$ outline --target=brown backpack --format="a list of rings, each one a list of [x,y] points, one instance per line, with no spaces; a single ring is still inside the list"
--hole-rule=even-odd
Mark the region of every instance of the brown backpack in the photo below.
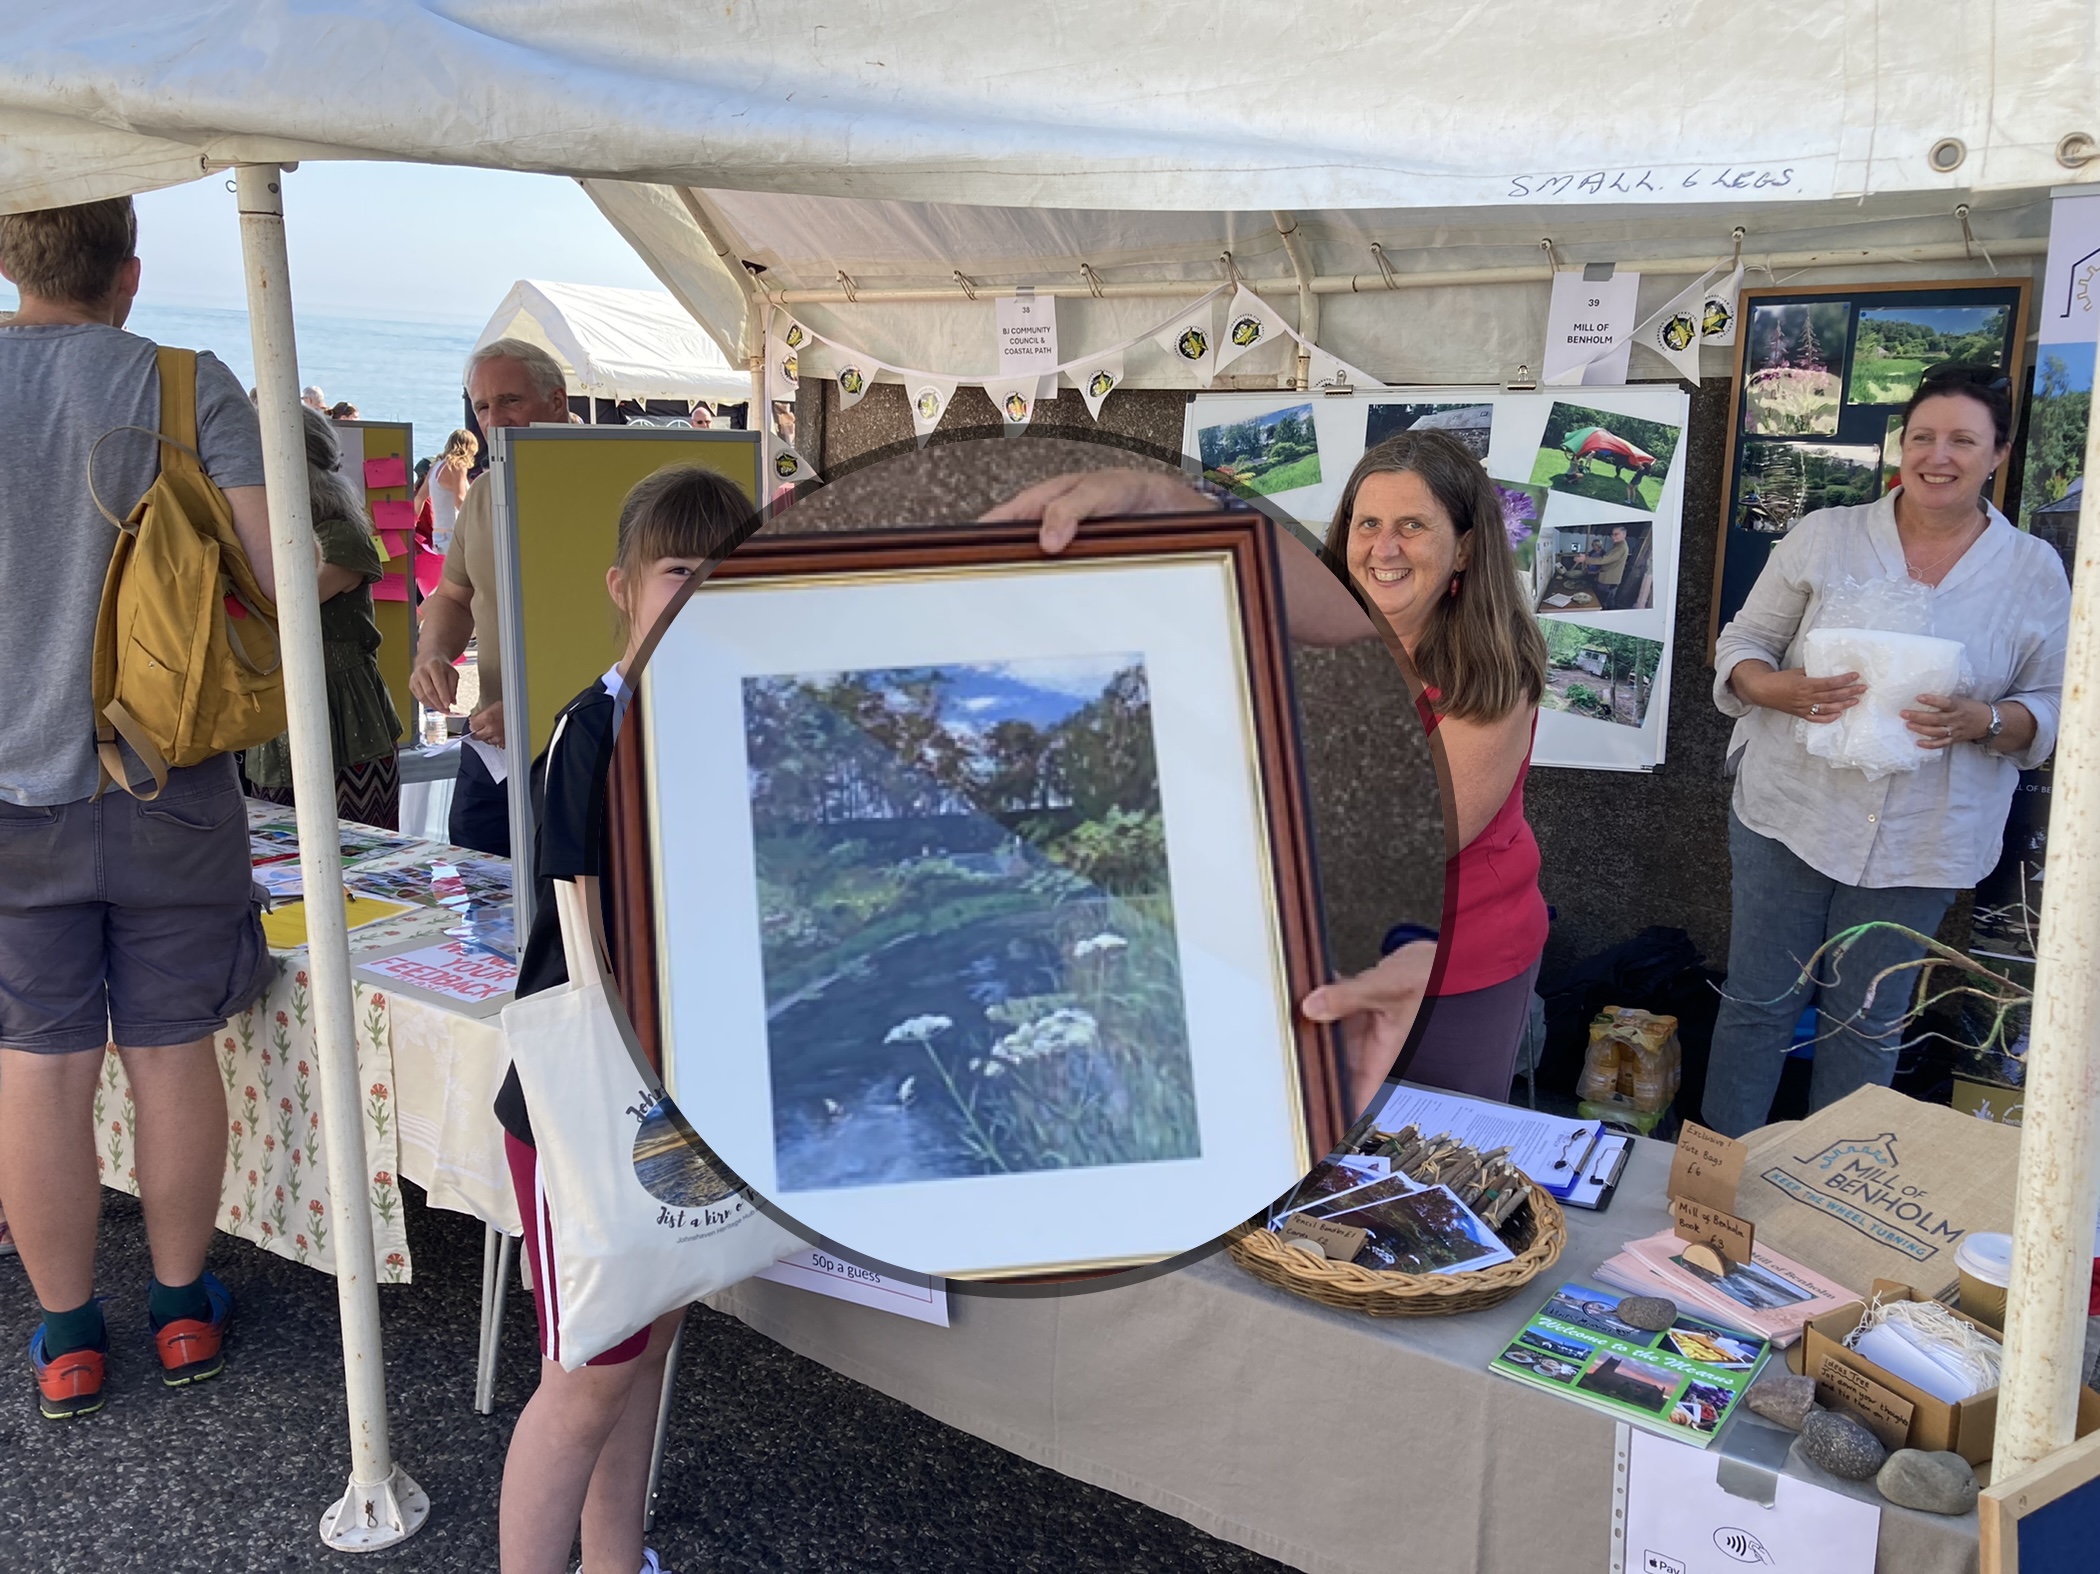
[[[92,687],[102,791],[112,783],[141,798],[158,797],[172,768],[194,766],[216,755],[262,744],[287,728],[275,605],[255,577],[235,532],[230,502],[205,472],[197,449],[196,354],[163,346],[157,350],[161,403],[159,475],[125,520],[119,521],[94,492],[90,454],[88,487],[97,507],[120,531],[103,589],[94,645]],[[129,745],[154,778],[153,791],[142,792],[127,780],[118,739]]]

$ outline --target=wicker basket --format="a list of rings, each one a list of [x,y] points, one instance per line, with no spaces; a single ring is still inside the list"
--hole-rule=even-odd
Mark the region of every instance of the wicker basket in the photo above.
[[[1351,1263],[1336,1262],[1287,1247],[1279,1236],[1256,1223],[1242,1226],[1228,1237],[1228,1253],[1241,1268],[1267,1283],[1334,1308],[1382,1317],[1428,1317],[1479,1311],[1498,1305],[1557,1261],[1567,1241],[1566,1220],[1558,1202],[1533,1181],[1528,1207],[1520,1208],[1501,1237],[1516,1255],[1512,1260],[1472,1272],[1424,1275],[1370,1270]]]

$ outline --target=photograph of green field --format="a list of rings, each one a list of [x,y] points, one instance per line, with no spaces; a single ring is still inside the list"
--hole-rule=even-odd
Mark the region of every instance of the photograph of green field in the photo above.
[[[1853,308],[1848,301],[1759,305],[1753,308],[1741,405],[1743,433],[1771,436],[1832,436],[1838,431],[1844,364]]]
[[[2005,306],[1982,307],[1904,308],[1863,307],[1854,337],[1846,403],[1852,405],[1901,405],[1909,399],[1927,370],[1943,363],[1997,367],[2003,364],[2009,311]]]
[[[1323,476],[1312,404],[1306,403],[1276,409],[1244,420],[1201,428],[1197,433],[1199,453],[1206,477],[1243,495],[1271,495],[1320,484]]]
[[[1550,409],[1530,482],[1554,490],[1650,512],[1656,509],[1682,434],[1675,426],[1556,400]]]
[[[1125,654],[746,678],[744,687],[747,764],[757,869],[776,1165],[781,1189],[794,1191],[1197,1158],[1199,1135],[1146,667],[1141,655]]]

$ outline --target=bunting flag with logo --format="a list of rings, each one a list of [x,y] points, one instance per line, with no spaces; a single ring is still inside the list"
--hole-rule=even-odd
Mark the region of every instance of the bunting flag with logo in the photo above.
[[[1023,377],[991,381],[984,384],[985,390],[1001,419],[1006,435],[1010,436],[1026,429],[1033,416],[1040,380],[1039,376],[1031,374]]]
[[[1237,287],[1226,313],[1224,334],[1216,349],[1215,372],[1221,372],[1242,355],[1261,347],[1295,337],[1289,327],[1260,297],[1241,285]]]
[[[1701,319],[1708,300],[1710,286],[1716,282],[1721,270],[1716,266],[1637,325],[1631,340],[1663,357],[1684,377],[1696,385],[1700,382]]]
[[[865,396],[874,378],[874,368],[857,360],[849,360],[838,368],[836,376],[840,410],[851,409]]]
[[[785,441],[776,441],[773,445],[771,486],[821,481],[820,475],[799,453],[797,449]]]
[[[1730,276],[1720,284],[1709,288],[1704,293],[1700,313],[1702,343],[1731,347],[1736,341],[1738,310],[1744,272],[1741,262],[1737,261]]]
[[[915,437],[921,448],[939,425],[952,399],[958,380],[951,377],[938,377],[920,373],[909,373],[905,384],[910,404]]]
[[[793,402],[796,396],[799,378],[799,355],[797,350],[788,346],[782,336],[769,334],[766,342],[765,375],[766,397],[772,403]]]
[[[1124,380],[1124,351],[1120,348],[1073,366],[1068,374],[1085,401],[1090,417],[1098,423],[1103,402]]]
[[[1154,334],[1153,339],[1174,361],[1193,372],[1200,384],[1207,387],[1210,383],[1216,366],[1216,348],[1214,340],[1214,297],[1208,295],[1204,300],[1182,313]]]

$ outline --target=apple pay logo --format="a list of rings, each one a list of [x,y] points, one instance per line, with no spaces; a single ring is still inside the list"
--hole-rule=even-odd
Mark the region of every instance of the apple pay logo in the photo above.
[[[1686,1567],[1682,1562],[1652,1550],[1645,1550],[1640,1574],[1686,1574]]]

